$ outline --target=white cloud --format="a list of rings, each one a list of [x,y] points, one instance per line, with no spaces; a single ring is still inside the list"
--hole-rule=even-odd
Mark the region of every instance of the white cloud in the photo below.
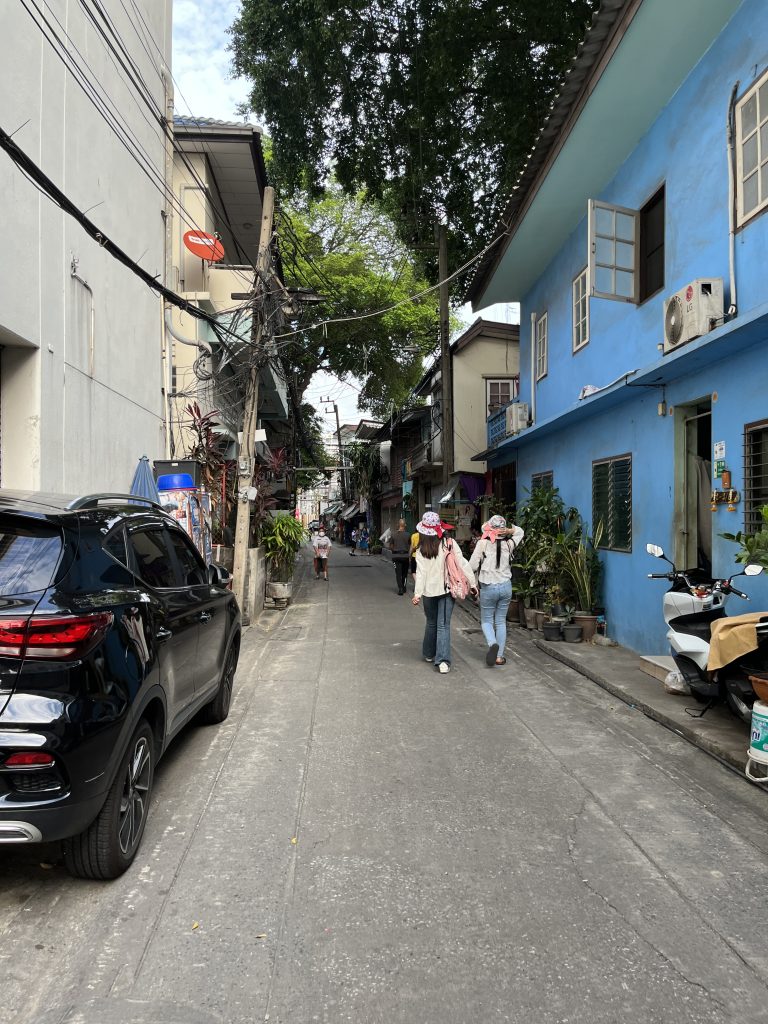
[[[238,121],[236,107],[247,100],[249,90],[246,78],[232,78],[231,54],[228,50],[230,40],[228,29],[239,13],[239,0],[174,0],[173,13],[173,74],[176,84],[175,108],[178,114]]]

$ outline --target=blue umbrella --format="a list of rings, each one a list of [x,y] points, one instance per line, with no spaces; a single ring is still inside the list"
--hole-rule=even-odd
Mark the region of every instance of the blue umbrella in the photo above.
[[[130,493],[153,501],[159,503],[159,495],[149,462],[148,456],[144,455],[140,459],[133,478],[130,488]]]

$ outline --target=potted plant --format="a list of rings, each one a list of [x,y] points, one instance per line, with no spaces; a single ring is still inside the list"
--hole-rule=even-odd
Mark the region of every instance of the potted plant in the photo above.
[[[587,641],[591,640],[596,630],[597,616],[595,611],[599,593],[601,570],[601,564],[597,553],[603,532],[602,522],[598,522],[591,537],[587,525],[580,518],[572,523],[568,530],[557,537],[555,544],[557,555],[563,574],[573,593],[576,607],[572,615],[574,624],[581,626],[583,639]]]
[[[279,599],[290,599],[292,590],[292,578],[297,554],[307,535],[302,523],[291,515],[282,515],[274,518],[270,517],[262,524],[261,533],[269,575],[267,586],[269,596]]]
[[[723,538],[739,545],[739,549],[735,556],[735,562],[743,564],[756,564],[768,569],[768,504],[761,506],[757,509],[761,519],[760,529],[750,535],[744,534],[741,530],[734,534],[725,532],[718,535]]]

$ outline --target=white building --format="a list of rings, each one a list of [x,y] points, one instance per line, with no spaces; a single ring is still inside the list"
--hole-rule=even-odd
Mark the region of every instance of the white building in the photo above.
[[[4,240],[0,289],[0,484],[5,487],[70,492],[128,489],[139,456],[161,457],[167,448],[164,435],[162,302],[157,295],[88,236],[79,224],[37,189],[0,150],[0,208]],[[102,0],[109,22],[103,39],[76,0],[60,0],[43,8],[51,27],[42,32],[40,16],[17,3],[4,3],[0,39],[0,125],[17,144],[100,230],[161,283],[166,280],[167,183],[172,150],[157,119],[168,114],[172,0],[137,0],[131,7],[116,0]],[[123,46],[147,90],[144,98],[117,59]],[[100,111],[77,82],[85,78],[100,99]]]

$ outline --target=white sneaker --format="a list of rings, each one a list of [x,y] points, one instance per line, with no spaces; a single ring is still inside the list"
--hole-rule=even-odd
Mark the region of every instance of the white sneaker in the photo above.
[[[439,664],[439,672],[442,674],[446,674],[450,672],[450,665],[444,661]]]

